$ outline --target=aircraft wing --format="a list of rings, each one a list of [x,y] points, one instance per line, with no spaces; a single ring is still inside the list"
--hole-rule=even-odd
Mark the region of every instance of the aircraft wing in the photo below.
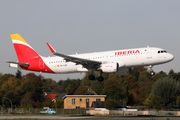
[[[52,46],[48,43],[47,44],[50,50],[54,55],[64,58],[64,60],[66,60],[68,62],[75,62],[73,63],[84,65],[82,66],[88,69],[92,68],[96,68],[100,66],[99,65],[102,63],[99,61],[89,60],[81,58],[70,56],[59,53],[56,52]]]

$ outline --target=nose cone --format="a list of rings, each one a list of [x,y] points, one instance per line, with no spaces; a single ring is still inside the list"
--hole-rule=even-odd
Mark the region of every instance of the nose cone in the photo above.
[[[167,54],[169,55],[167,57],[168,61],[172,61],[174,58],[175,57],[171,54]]]

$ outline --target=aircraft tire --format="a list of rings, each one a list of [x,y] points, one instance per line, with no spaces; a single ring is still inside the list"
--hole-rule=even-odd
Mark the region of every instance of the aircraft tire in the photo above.
[[[155,72],[152,71],[151,74],[153,77],[155,74]]]
[[[101,76],[97,78],[99,82],[101,82],[105,79]]]
[[[90,75],[89,78],[89,80],[95,80],[95,76],[94,75]]]

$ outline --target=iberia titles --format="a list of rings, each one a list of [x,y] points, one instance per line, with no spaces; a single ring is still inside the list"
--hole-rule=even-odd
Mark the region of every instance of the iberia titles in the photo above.
[[[140,53],[140,51],[138,50],[129,50],[127,51],[123,51],[115,52],[115,55],[122,55],[133,54]]]

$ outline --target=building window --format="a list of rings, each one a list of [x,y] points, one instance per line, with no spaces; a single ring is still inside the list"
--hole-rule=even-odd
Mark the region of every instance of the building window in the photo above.
[[[86,102],[89,102],[89,99],[86,99]]]
[[[82,99],[79,100],[82,101]]]
[[[75,105],[75,99],[72,99],[72,104]]]

